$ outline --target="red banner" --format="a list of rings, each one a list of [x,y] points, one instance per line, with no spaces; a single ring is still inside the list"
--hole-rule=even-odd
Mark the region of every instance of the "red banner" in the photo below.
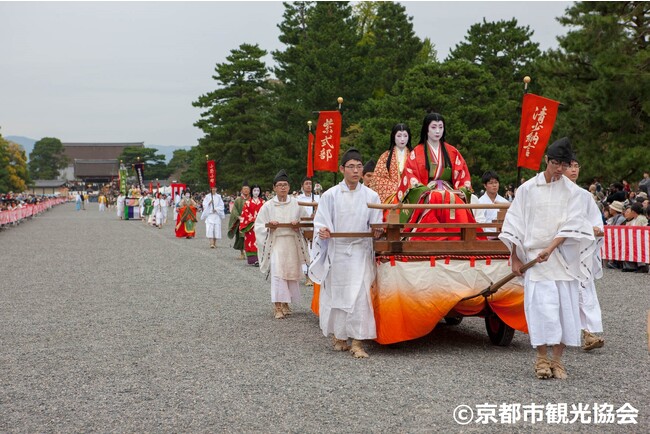
[[[207,162],[207,167],[208,177],[209,187],[212,188],[216,187],[216,164],[214,160],[210,160],[208,161]]]
[[[604,226],[604,243],[601,251],[603,259],[620,261],[641,262],[646,263],[650,262],[650,226]]]
[[[148,192],[151,194],[153,194],[153,185],[152,181],[150,181],[149,188]]]
[[[316,129],[314,166],[314,170],[336,172],[338,172],[338,157],[340,145],[341,127],[341,115],[339,111],[320,111]]]
[[[314,174],[313,161],[313,154],[314,136],[310,131],[308,135],[308,144],[307,167],[307,172],[306,176],[309,178],[313,178]]]
[[[525,94],[523,99],[518,154],[518,166],[538,171],[556,119],[559,102],[536,95],[532,94]]]

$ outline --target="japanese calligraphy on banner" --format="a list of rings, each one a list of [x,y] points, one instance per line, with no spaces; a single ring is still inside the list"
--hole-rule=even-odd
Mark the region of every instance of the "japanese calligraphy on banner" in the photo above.
[[[536,95],[532,94],[526,94],[523,99],[518,154],[518,166],[538,171],[556,119],[559,102]]]
[[[208,161],[207,162],[207,167],[208,179],[210,188],[212,188],[216,187],[216,165],[214,160],[210,160]]]
[[[127,192],[127,169],[122,166],[119,170],[119,189],[121,193],[122,194],[126,196]]]
[[[134,166],[135,169],[139,187],[141,192],[143,192],[145,187],[144,182],[144,178],[143,174],[144,168],[144,163],[136,163]]]
[[[341,115],[339,111],[320,111],[316,129],[314,164],[314,170],[336,172],[338,171],[338,157],[340,145],[341,127]]]

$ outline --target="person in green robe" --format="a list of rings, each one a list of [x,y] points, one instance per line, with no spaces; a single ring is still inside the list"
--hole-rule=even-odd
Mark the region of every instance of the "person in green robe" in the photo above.
[[[241,195],[235,200],[230,216],[228,228],[229,228],[227,235],[230,239],[234,239],[233,248],[240,251],[240,259],[245,259],[244,248],[244,236],[240,231],[241,215],[245,202],[250,199],[250,187],[246,181],[244,181],[241,191]]]

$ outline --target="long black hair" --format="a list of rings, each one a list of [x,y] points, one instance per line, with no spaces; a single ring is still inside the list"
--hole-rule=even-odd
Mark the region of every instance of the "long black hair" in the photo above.
[[[386,165],[388,171],[390,171],[390,164],[391,164],[394,147],[396,146],[395,137],[398,132],[403,131],[408,132],[408,140],[406,146],[410,151],[412,150],[411,141],[411,133],[410,129],[406,124],[402,123],[397,123],[393,128],[391,132],[389,148],[389,153]]]
[[[425,116],[423,121],[419,143],[424,146],[425,166],[428,174],[430,171],[430,164],[427,149],[428,144],[427,144],[429,124],[434,121],[443,121],[443,133],[441,139],[441,147],[443,155],[443,164],[447,167],[451,167],[450,159],[445,144],[446,124],[443,116],[438,113],[430,113]]]

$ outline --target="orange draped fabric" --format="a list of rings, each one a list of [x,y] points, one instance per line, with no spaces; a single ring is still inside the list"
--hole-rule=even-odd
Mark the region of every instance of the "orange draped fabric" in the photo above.
[[[444,317],[452,310],[466,316],[480,314],[486,307],[486,303],[499,318],[512,328],[527,333],[527,327],[523,304],[523,287],[518,283],[509,283],[488,299],[480,297],[460,302],[463,297],[474,295],[489,285],[487,281],[476,273],[472,272],[468,261],[457,261],[451,260],[449,265],[439,264],[432,268],[429,262],[379,263],[377,281],[371,289],[372,300],[377,328],[377,341],[381,344],[389,344],[418,338],[429,334]],[[496,281],[508,272],[507,260],[492,260],[492,265],[483,267],[482,272],[488,275],[492,281]]]

